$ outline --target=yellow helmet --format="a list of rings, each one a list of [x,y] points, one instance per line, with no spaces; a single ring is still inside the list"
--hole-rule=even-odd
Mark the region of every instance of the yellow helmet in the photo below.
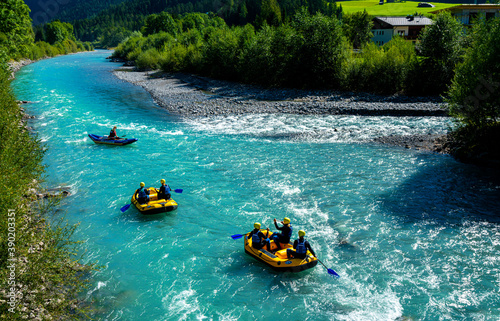
[[[285,224],[289,224],[290,223],[290,219],[287,217],[286,216],[283,220],[284,225]]]
[[[257,222],[255,223],[254,224],[254,228],[259,229],[260,229],[261,225],[261,224]]]
[[[161,179],[161,182],[162,184],[166,182],[165,179]]]
[[[299,230],[298,233],[299,237],[304,237],[306,235],[305,231],[301,230]]]
[[[144,187],[145,185],[145,183],[144,182],[140,182],[140,187]]]

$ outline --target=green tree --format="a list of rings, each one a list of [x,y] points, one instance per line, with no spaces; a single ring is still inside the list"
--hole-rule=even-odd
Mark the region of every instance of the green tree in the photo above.
[[[102,37],[100,40],[100,46],[103,47],[108,48],[115,47],[120,43],[130,36],[132,32],[122,27],[113,27],[109,29],[108,29],[104,32]]]
[[[353,46],[353,48],[359,49],[370,41],[373,36],[372,32],[371,32],[373,25],[372,17],[364,10],[363,12],[359,11],[351,14],[347,14],[342,16],[343,29],[347,38]]]
[[[257,25],[262,25],[265,23],[272,26],[277,26],[281,24],[282,20],[280,6],[276,0],[262,0],[261,10],[256,20]]]
[[[447,12],[438,14],[433,24],[425,28],[420,36],[420,42],[417,47],[419,54],[422,58],[419,64],[415,65],[414,77],[410,78],[410,91],[416,94],[442,94],[449,86],[453,77],[456,64],[458,63],[463,52],[462,46],[463,42],[463,36],[462,25]],[[420,81],[423,77],[426,81],[424,82]]]
[[[478,20],[474,26],[470,37],[472,40],[471,46],[467,49],[463,62],[457,66],[451,86],[448,92],[449,97],[448,101],[450,114],[455,117],[462,123],[467,126],[474,128],[481,128],[499,122],[500,112],[500,59],[500,18],[486,20],[484,19]]]
[[[179,28],[177,24],[171,15],[165,12],[161,12],[160,14],[153,14],[147,17],[145,24],[141,31],[144,36],[145,36],[161,32],[162,31],[169,33],[173,35],[177,34]]]
[[[336,17],[327,17],[320,13],[311,16],[307,11],[303,10],[295,15],[291,25],[296,30],[300,37],[296,47],[298,48],[296,58],[298,76],[303,86],[312,87],[316,86],[332,88],[337,88],[341,81],[341,72],[350,52],[347,41],[343,34],[340,22]]]
[[[284,24],[276,28],[266,25],[254,36],[247,39],[242,59],[242,67],[240,70],[245,81],[252,83],[257,83],[270,86],[297,86],[297,79],[299,79],[297,62],[295,56],[300,47],[296,45],[301,42],[301,38],[293,28],[288,24]]]
[[[7,56],[11,58],[17,58],[27,56],[33,43],[34,36],[29,15],[30,9],[22,0],[2,0],[0,3],[0,52],[4,51],[4,56]]]
[[[73,32],[73,27],[71,24],[63,22],[57,20],[47,24],[45,29],[46,29],[45,35],[46,41],[53,45],[57,43],[62,43],[65,39],[76,41]]]

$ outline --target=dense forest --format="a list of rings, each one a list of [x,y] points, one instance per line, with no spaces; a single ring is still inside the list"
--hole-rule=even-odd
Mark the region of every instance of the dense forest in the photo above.
[[[340,15],[341,7],[336,5],[334,1],[320,0],[223,0],[219,1],[205,0],[198,1],[182,0],[131,0],[124,2],[116,0],[114,4],[96,14],[93,10],[80,8],[79,15],[89,17],[84,19],[77,19],[76,13],[72,16],[64,14],[55,15],[60,21],[69,22],[73,25],[76,37],[80,40],[93,42],[102,47],[113,47],[126,38],[134,31],[139,31],[144,24],[147,16],[165,11],[175,16],[191,12],[212,13],[221,18],[229,25],[243,25],[250,23],[259,26],[265,22],[271,25],[277,25],[291,18],[300,8],[305,7],[312,13],[320,12],[326,15]]]
[[[79,0],[24,0],[31,10],[30,15],[35,26],[41,24],[47,23],[54,20],[58,20],[66,22],[69,22],[80,19],[84,19],[92,17],[112,5],[116,5],[128,0],[87,0],[83,1]]]
[[[30,15],[35,25],[47,23],[53,20],[60,20],[66,22],[70,22],[77,20],[91,18],[112,5],[117,5],[123,2],[132,2],[135,0],[87,0],[83,1],[79,0],[25,0],[25,3],[30,7],[31,11]],[[165,4],[162,11],[170,7],[174,9],[176,13],[199,12],[217,12],[221,8],[234,12],[238,11],[237,6],[242,7],[242,1],[225,1],[221,0],[217,1],[171,1],[163,1]],[[442,3],[470,4],[479,3],[478,4],[496,2],[487,0],[470,0],[466,1],[458,0],[441,0]],[[286,2],[278,1],[280,7],[287,7]],[[299,5],[306,5],[306,1],[302,1]],[[247,2],[244,6],[248,6]],[[135,7],[132,3],[131,7]],[[157,12],[149,12],[150,14]],[[284,13],[289,14],[290,12]]]

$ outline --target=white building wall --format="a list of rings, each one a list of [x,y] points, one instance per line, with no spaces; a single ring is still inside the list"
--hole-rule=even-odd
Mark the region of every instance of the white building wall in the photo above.
[[[408,36],[409,28],[408,26],[398,26],[394,28],[393,33],[394,36],[399,35],[404,36]]]

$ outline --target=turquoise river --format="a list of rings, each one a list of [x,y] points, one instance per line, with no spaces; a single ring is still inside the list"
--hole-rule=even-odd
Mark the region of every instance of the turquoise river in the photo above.
[[[371,143],[370,138],[392,134],[444,133],[453,123],[442,117],[386,117],[275,115],[252,115],[187,118],[172,115],[158,106],[144,89],[118,79],[111,72],[121,65],[105,60],[110,51],[96,51],[44,60],[25,67],[17,73],[13,86],[18,99],[32,101],[24,107],[35,117],[30,124],[48,149],[45,158],[47,169],[46,188],[69,187],[72,193],[54,215],[79,225],[73,238],[85,241],[81,249],[82,261],[98,263],[104,267],[92,275],[91,287],[82,297],[95,302],[94,320],[492,320],[500,320],[500,182],[490,170],[457,162],[450,156]],[[323,263],[340,274],[340,278],[333,278],[322,265],[300,273],[278,273],[245,254],[242,239],[232,240],[231,235],[249,232],[256,220],[273,229],[273,218],[281,219],[289,217],[295,230],[302,229]],[[142,180],[149,186],[160,187],[160,178],[165,178],[172,188],[184,190],[172,196],[180,204],[175,212],[144,217],[133,207],[124,213],[120,212]],[[136,143],[121,147],[95,145],[86,134],[107,134],[115,124],[119,135],[139,138]]]

